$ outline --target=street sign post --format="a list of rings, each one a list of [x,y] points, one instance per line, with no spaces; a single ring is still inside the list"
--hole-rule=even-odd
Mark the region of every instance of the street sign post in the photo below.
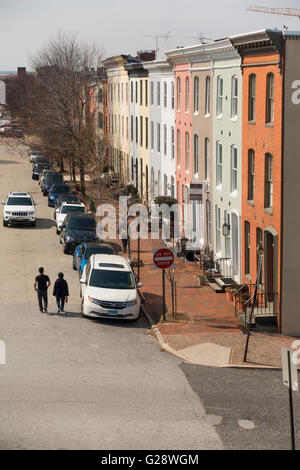
[[[294,351],[288,349],[283,347],[281,351],[282,361],[282,366],[283,384],[288,387],[289,391],[290,418],[291,442],[292,450],[295,450],[295,440],[294,423],[293,402],[292,391],[298,391],[298,376],[297,367],[291,359]]]
[[[166,320],[166,316],[165,295],[165,269],[172,268],[174,264],[174,259],[175,259],[173,250],[168,248],[162,248],[153,250],[153,265],[154,269],[162,269],[162,296],[163,316],[163,320]]]

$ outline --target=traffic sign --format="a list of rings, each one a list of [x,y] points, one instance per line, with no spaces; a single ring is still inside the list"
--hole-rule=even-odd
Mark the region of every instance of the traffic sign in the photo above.
[[[174,253],[172,249],[166,248],[162,248],[154,250],[153,251],[153,267],[156,269],[165,269],[173,267],[174,261]]]

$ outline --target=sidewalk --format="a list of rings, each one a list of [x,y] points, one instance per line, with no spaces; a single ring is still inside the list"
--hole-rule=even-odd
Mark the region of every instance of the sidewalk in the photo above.
[[[171,292],[170,283],[166,279],[166,321],[162,317],[162,275],[161,271],[153,269],[152,263],[153,249],[162,246],[160,241],[149,240],[141,242],[141,258],[144,266],[140,268],[140,280],[143,284],[142,292],[147,301],[142,307],[152,326],[152,333],[162,349],[177,355],[183,359],[196,364],[229,367],[227,366],[248,367],[270,367],[281,368],[281,350],[282,346],[291,348],[292,344],[298,338],[285,337],[277,333],[265,331],[253,331],[250,336],[247,363],[243,362],[246,340],[246,336],[240,327],[240,323],[234,312],[234,303],[226,300],[226,294],[216,293],[208,286],[198,286],[194,273],[199,271],[199,265],[180,261],[178,287],[177,313],[176,318],[172,318]],[[131,257],[137,258],[137,241],[131,241]]]

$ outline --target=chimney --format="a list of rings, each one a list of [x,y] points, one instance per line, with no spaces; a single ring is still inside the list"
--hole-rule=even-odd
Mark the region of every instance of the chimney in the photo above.
[[[137,51],[136,58],[142,61],[150,61],[155,60],[156,56],[156,51],[154,50],[139,50],[141,51]]]

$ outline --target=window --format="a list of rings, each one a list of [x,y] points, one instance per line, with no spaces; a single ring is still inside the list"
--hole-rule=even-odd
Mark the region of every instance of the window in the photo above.
[[[230,239],[231,239],[230,234],[230,229],[228,235],[225,236],[225,257],[227,258],[231,258],[231,253],[230,244],[231,246]],[[224,214],[224,221],[230,228],[230,214],[225,209]]]
[[[145,144],[147,150],[148,148],[148,132],[149,134],[148,127],[148,119],[146,116],[145,121],[145,128],[146,140]]]
[[[185,112],[189,112],[189,98],[190,92],[189,93],[190,84],[189,79],[190,78],[186,77],[185,82]]]
[[[146,78],[145,83],[145,106],[148,106],[148,81]]]
[[[205,180],[208,181],[209,181],[210,177],[210,166],[209,143],[210,143],[208,138],[205,138],[204,146],[205,148]]]
[[[254,201],[254,193],[255,173],[255,153],[253,149],[249,149],[248,154],[248,198],[246,198],[250,201]]]
[[[160,125],[161,124],[157,123],[157,152],[160,153],[160,143],[161,145],[160,141],[161,139],[160,132]]]
[[[98,94],[99,102],[102,103],[103,101],[103,89],[101,88],[99,88],[99,96]]]
[[[178,112],[180,110],[181,102],[181,81],[179,77],[177,79],[177,108]]]
[[[136,143],[138,143],[138,117],[135,118],[136,132]]]
[[[198,135],[196,134],[194,134],[194,174],[198,174]]]
[[[157,85],[157,106],[160,106],[160,83],[158,80]]]
[[[164,191],[164,196],[167,196],[168,183],[167,182],[167,176],[168,175],[164,174],[164,186],[163,193]]]
[[[118,101],[120,104],[120,84],[118,84]]]
[[[198,113],[199,109],[199,78],[197,75],[194,79],[194,113]]]
[[[138,103],[138,83],[136,80],[135,85],[135,102]]]
[[[237,164],[238,166],[237,159],[237,147],[233,145],[232,147],[231,145],[231,191],[232,193],[237,191],[238,177],[238,171]]]
[[[231,117],[232,119],[236,119],[238,115],[238,78],[237,76],[233,76],[231,82]]]
[[[180,130],[177,130],[177,165],[179,166],[181,163],[181,135]]]
[[[150,125],[151,127],[151,150],[154,150],[154,123],[152,120]]]
[[[221,186],[222,184],[222,144],[219,142],[217,142],[216,145],[216,184],[217,186]]]
[[[248,121],[255,121],[256,95],[256,75],[252,73],[249,77],[249,84],[248,111]]]
[[[124,118],[122,115],[122,136],[124,139]]]
[[[144,117],[140,116],[140,146],[143,146],[143,118]]]
[[[175,86],[173,81],[172,80],[171,87],[171,108],[174,109],[175,107]]]
[[[133,104],[133,82],[131,82],[131,101]]]
[[[150,105],[153,105],[154,103],[154,83],[152,80],[150,83]]]
[[[167,127],[168,126],[164,125],[164,138],[163,136],[164,140],[164,154],[166,157],[167,153]]]
[[[140,84],[140,105],[144,104],[143,103],[143,82],[141,79]]]
[[[103,129],[103,113],[101,112],[99,112],[98,115],[99,128],[102,129]]]
[[[174,159],[175,157],[175,135],[174,128],[172,125],[171,130],[171,158]]]
[[[259,228],[257,228],[256,231],[256,246],[258,246],[258,244],[263,244],[263,233],[261,229]],[[262,284],[263,275],[262,277],[263,270],[261,269],[259,274],[258,283],[261,284]],[[257,252],[257,275],[258,273],[258,264],[260,256]]]
[[[217,79],[217,108],[216,113],[217,111],[217,116],[222,116],[223,102],[223,81],[222,77],[218,76]]]
[[[220,207],[216,205],[215,211],[216,215],[216,253],[221,253],[221,211]]]
[[[245,275],[249,275],[250,273],[250,229],[250,223],[247,221],[246,220],[244,225],[245,237]]]
[[[274,122],[274,74],[270,72],[267,76],[267,81],[266,102],[266,123],[270,124]]]
[[[205,115],[208,116],[209,116],[210,112],[210,78],[208,75],[206,78],[206,83],[205,100]]]
[[[164,82],[164,106],[166,109],[167,105],[167,82]]]
[[[211,226],[212,222],[211,217],[211,203],[209,199],[207,199],[206,202],[206,230],[207,242],[210,246],[211,244]]]
[[[268,154],[266,154],[265,159],[265,208],[272,208],[273,206],[273,159],[272,155]]]
[[[189,134],[187,131],[185,134],[185,167],[186,171],[189,170]]]
[[[171,176],[171,197],[174,198],[175,196],[175,191],[174,182],[174,178],[175,177]]]

